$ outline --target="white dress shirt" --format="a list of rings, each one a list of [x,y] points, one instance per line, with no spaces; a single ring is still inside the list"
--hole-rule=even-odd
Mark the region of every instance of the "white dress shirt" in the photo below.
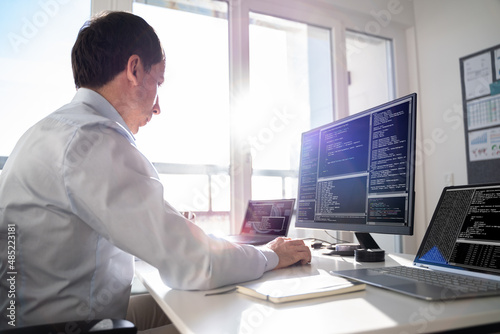
[[[258,278],[266,271],[274,268],[278,262],[278,256],[270,249],[237,245],[205,234],[199,227],[182,217],[163,197],[163,187],[153,166],[136,147],[134,138],[124,121],[109,102],[93,90],[81,88],[77,92],[72,102],[42,120],[24,134],[9,157],[0,176],[0,260],[0,306],[2,314],[1,329],[6,319],[8,304],[15,300],[16,326],[50,322],[104,318],[123,318],[126,312],[133,273],[134,255],[158,268],[164,283],[175,289],[208,289]],[[9,226],[15,229],[16,253],[14,267],[7,267],[7,252],[4,248]],[[7,280],[11,275],[15,278],[15,299],[7,298],[12,287]]]

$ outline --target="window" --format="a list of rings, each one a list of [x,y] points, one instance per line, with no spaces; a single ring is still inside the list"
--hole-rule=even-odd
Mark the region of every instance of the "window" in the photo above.
[[[249,50],[250,86],[248,116],[246,122],[248,129],[248,142],[251,150],[253,174],[252,179],[252,195],[253,199],[290,198],[297,196],[297,174],[301,133],[315,126],[332,120],[333,114],[331,41],[330,30],[298,22],[250,12]]]
[[[76,0],[70,2],[27,0],[25,1],[3,1],[0,13],[0,58],[2,62],[2,69],[0,73],[0,95],[2,103],[0,118],[0,169],[23,133],[36,122],[65,104],[71,101],[75,93],[70,54],[73,45],[79,30],[83,24],[90,16],[90,0]]]
[[[349,106],[350,114],[360,112],[393,99],[395,94],[392,53],[392,42],[387,39],[351,31],[346,31],[347,63],[349,78]]]

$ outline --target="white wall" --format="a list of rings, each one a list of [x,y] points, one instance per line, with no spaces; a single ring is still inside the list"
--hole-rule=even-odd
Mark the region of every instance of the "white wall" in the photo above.
[[[467,184],[467,176],[464,133],[461,85],[459,58],[496,45],[500,44],[500,0],[481,0],[477,1],[463,0],[414,0],[415,30],[419,93],[418,100],[421,124],[420,134],[422,135],[420,152],[423,158],[422,170],[424,185],[424,203],[417,204],[416,210],[425,210],[425,224],[428,224],[442,189],[446,185],[445,174],[453,174],[454,185]],[[420,227],[414,238],[418,245],[423,235]]]

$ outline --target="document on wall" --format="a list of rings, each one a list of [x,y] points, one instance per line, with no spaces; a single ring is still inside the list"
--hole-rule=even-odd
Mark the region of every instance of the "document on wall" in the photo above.
[[[478,97],[491,94],[489,85],[492,83],[493,72],[492,74],[491,52],[487,52],[468,59],[464,61],[464,81],[466,96],[466,100],[469,100]]]
[[[489,96],[474,100],[466,103],[467,119],[467,127],[469,131],[483,128],[488,127],[496,126],[500,126],[500,93],[499,95]]]

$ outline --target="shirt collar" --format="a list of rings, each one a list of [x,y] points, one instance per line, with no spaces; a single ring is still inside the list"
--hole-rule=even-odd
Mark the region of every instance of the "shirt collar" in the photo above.
[[[103,116],[117,123],[126,130],[135,142],[135,138],[127,125],[121,116],[115,108],[101,95],[95,91],[87,88],[79,88],[73,99],[73,102],[82,102],[88,105],[97,112]]]

